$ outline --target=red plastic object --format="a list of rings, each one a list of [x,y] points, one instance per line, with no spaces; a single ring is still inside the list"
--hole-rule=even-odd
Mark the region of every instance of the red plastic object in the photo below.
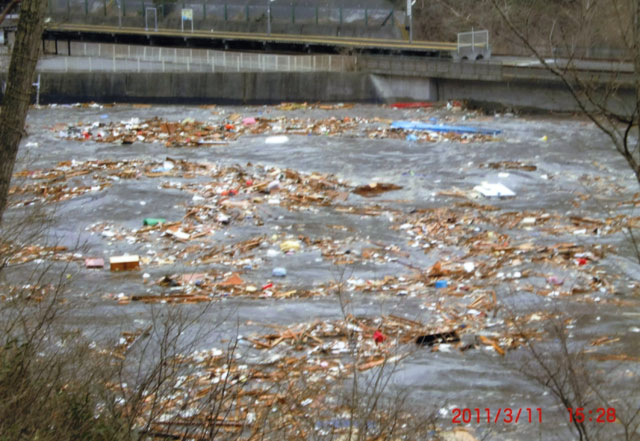
[[[230,124],[226,124],[225,127],[226,130],[233,130],[235,129],[234,125]]]
[[[238,194],[238,191],[235,189],[228,189],[230,190],[225,190],[220,193],[221,196],[234,196]]]
[[[273,283],[270,283],[263,285],[262,288],[263,291],[273,287]]]
[[[579,266],[583,266],[587,264],[588,262],[589,261],[585,258],[578,258],[576,261],[576,262]]]
[[[251,186],[253,185],[253,181],[251,180],[246,180],[246,186]]]
[[[393,109],[394,108],[429,108],[433,106],[433,102],[399,102],[392,104]]]
[[[381,332],[377,330],[377,331],[374,332],[373,337],[373,338],[376,343],[377,344],[381,343],[385,341],[387,337]]]

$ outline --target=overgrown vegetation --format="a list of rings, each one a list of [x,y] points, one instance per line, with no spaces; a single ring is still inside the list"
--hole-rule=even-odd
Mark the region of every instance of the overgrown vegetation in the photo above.
[[[604,58],[618,58],[626,45],[620,27],[620,17],[629,18],[631,13],[618,2],[599,0],[584,1],[564,0],[501,0],[497,2],[519,27],[526,38],[546,56],[565,55],[578,51],[585,56]],[[518,37],[513,34],[494,7],[492,0],[417,0],[414,6],[414,22],[417,38],[434,41],[455,41],[457,33],[474,29],[488,29],[494,54],[530,55],[529,50]],[[591,18],[589,25],[585,28],[586,18]]]

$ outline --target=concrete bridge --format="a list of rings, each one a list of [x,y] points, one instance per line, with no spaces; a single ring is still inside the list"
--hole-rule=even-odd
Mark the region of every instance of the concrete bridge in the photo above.
[[[338,37],[326,35],[301,35],[268,33],[225,32],[205,31],[200,30],[188,31],[172,29],[148,29],[133,27],[67,24],[56,24],[48,23],[43,34],[43,41],[56,41],[56,53],[59,40],[68,43],[74,41],[131,44],[171,47],[182,47],[247,51],[258,51],[288,53],[326,53],[339,54],[347,51],[365,54],[385,54],[442,57],[450,57],[458,48],[457,43],[421,41],[410,42],[390,39],[354,37]],[[72,55],[69,48],[68,55]]]
[[[223,32],[183,32],[65,24],[59,25],[49,24],[47,33],[68,37],[61,49],[54,39],[43,43],[45,54],[39,66],[41,77],[41,98],[43,102],[112,101],[258,104],[286,101],[313,101],[386,102],[400,100],[421,100],[438,101],[457,99],[498,106],[567,111],[577,110],[572,98],[558,79],[532,59],[500,57],[476,62],[459,62],[441,57],[456,49],[453,43],[421,42],[367,38],[347,38],[327,36],[296,36],[280,34],[250,34]],[[598,87],[615,84],[617,98],[611,101],[612,106],[631,109],[635,95],[635,78],[632,66],[625,63],[582,61],[572,67],[581,79]],[[88,36],[92,33],[116,43],[126,35],[143,39],[144,45],[93,43]],[[192,41],[191,47],[171,48],[162,45],[164,38]],[[236,41],[242,41],[242,47],[255,44],[254,51],[234,51]],[[211,45],[212,40],[219,40],[224,45],[217,50]],[[199,46],[195,41],[208,42]],[[286,50],[288,45],[298,50]]]

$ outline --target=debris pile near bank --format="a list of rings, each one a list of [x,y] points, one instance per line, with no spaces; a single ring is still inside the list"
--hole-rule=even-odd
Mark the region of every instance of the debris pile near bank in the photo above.
[[[363,137],[374,139],[386,138],[425,142],[452,141],[464,143],[494,141],[499,131],[466,126],[454,126],[428,123],[421,121],[394,121],[389,119],[353,117],[303,118],[281,116],[271,117],[262,116],[255,117],[232,114],[220,119],[205,121],[197,121],[191,118],[187,118],[181,121],[168,121],[157,117],[143,121],[138,118],[117,122],[108,122],[96,121],[90,124],[81,122],[76,124],[58,124],[52,128],[59,138],[67,140],[129,145],[135,143],[160,143],[168,147],[196,147],[225,145],[247,135],[299,135]]]

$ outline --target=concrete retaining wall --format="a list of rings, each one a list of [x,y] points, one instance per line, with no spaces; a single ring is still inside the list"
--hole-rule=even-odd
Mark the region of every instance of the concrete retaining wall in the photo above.
[[[367,75],[358,73],[265,73],[246,72],[242,73],[50,73],[42,74],[41,102],[67,103],[92,101],[105,102],[191,103],[196,104],[209,103],[232,104],[258,104],[279,103],[284,101],[369,102],[377,101],[375,91]]]
[[[389,75],[379,75],[371,74],[368,77],[372,84],[376,97],[376,101],[388,102],[401,101],[438,101],[439,99],[436,80],[425,78],[409,77]]]
[[[580,111],[578,104],[566,88],[558,81],[523,80],[501,81],[481,81],[450,79],[436,79],[437,100],[444,101],[453,99],[473,101],[482,106],[492,107],[497,106],[510,109],[555,111],[562,112],[573,112]],[[631,114],[635,106],[635,91],[630,87],[620,87],[617,91],[616,98],[607,101],[610,110],[623,114]],[[601,102],[606,102],[603,98]]]
[[[315,72],[289,72],[193,73],[77,73],[42,73],[41,103],[110,102],[186,103],[191,104],[217,103],[222,104],[271,104],[286,101],[380,103],[415,100],[426,101],[467,100],[490,106],[558,111],[575,111],[579,110],[572,97],[559,82],[521,79],[506,81],[473,80],[373,74],[360,72],[337,73]],[[633,109],[634,91],[630,88],[621,88],[618,92],[618,99],[609,101],[618,109]]]

